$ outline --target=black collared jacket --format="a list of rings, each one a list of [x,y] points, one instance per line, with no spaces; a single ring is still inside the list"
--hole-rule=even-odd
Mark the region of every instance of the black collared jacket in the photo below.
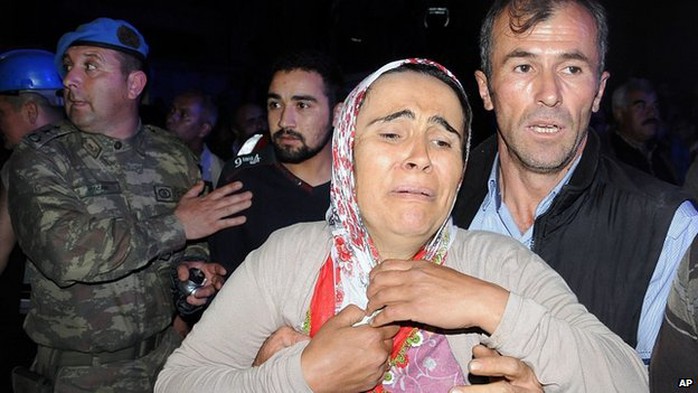
[[[638,323],[646,290],[661,252],[665,238],[675,212],[680,204],[689,198],[679,188],[659,180],[601,153],[599,139],[595,132],[589,130],[589,136],[580,161],[570,180],[555,198],[549,210],[535,220],[532,249],[554,268],[567,282],[580,301],[605,324],[632,346],[636,346]],[[469,227],[487,192],[487,183],[497,149],[497,140],[494,134],[471,152],[465,177],[453,215],[455,224],[464,228]]]

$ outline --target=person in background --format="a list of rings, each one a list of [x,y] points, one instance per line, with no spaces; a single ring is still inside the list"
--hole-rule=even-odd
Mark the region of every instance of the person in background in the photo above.
[[[49,51],[37,49],[18,49],[0,54],[0,131],[6,149],[12,150],[25,135],[44,126],[61,121],[64,115],[60,92],[63,88],[60,76],[53,63],[54,55]],[[16,239],[11,224],[7,204],[7,198],[9,167],[3,164],[0,174],[2,181],[0,192],[0,274],[4,271],[10,254],[16,243]]]
[[[65,109],[69,121],[40,129],[21,139],[10,159],[9,211],[19,244],[28,256],[33,305],[25,320],[24,329],[37,346],[37,354],[31,369],[19,368],[13,374],[14,391],[44,391],[63,392],[90,391],[151,392],[158,371],[181,340],[170,326],[176,311],[172,285],[189,279],[189,269],[198,268],[206,276],[202,286],[181,292],[180,303],[200,307],[222,286],[225,270],[218,263],[208,263],[206,242],[197,241],[217,230],[240,223],[240,218],[226,218],[248,205],[250,194],[238,193],[241,184],[232,184],[202,195],[204,187],[194,155],[187,146],[165,130],[140,123],[139,102],[148,80],[145,70],[149,46],[134,26],[123,20],[98,18],[63,35],[58,42],[54,61],[63,79]]]
[[[687,252],[678,268],[669,294],[662,324],[654,349],[649,369],[650,386],[652,393],[660,393],[674,391],[683,392],[691,392],[698,389],[698,382],[695,375],[698,356],[698,240],[694,240],[689,252]],[[692,197],[694,201],[698,201],[698,161],[694,161],[690,167],[683,188]]]
[[[497,133],[474,148],[453,215],[456,225],[466,228],[493,231],[515,238],[539,255],[562,276],[581,302],[608,327],[636,349],[645,362],[649,363],[671,284],[678,265],[698,231],[698,213],[686,195],[677,188],[602,154],[597,133],[587,132],[591,113],[598,110],[609,75],[604,69],[608,30],[605,9],[595,0],[497,0],[492,5],[483,23],[480,37],[481,69],[474,73],[485,109],[495,111]]]
[[[222,160],[209,149],[205,142],[207,137],[216,126],[218,114],[218,108],[212,96],[198,90],[190,90],[179,93],[174,97],[169,111],[166,117],[166,129],[179,137],[194,153],[198,157],[203,179],[209,190],[214,188],[217,182],[224,164]]]
[[[64,117],[60,92],[62,85],[61,79],[53,63],[54,54],[44,49],[15,49],[0,55],[0,130],[6,151],[10,154],[16,145],[25,135],[48,124],[61,121]],[[2,181],[0,185],[0,316],[2,314],[0,346],[13,349],[0,358],[0,391],[12,391],[11,382],[11,371],[13,367],[21,365],[28,366],[34,356],[35,346],[22,330],[22,320],[28,306],[30,287],[25,275],[25,256],[20,248],[16,246],[16,237],[10,220],[7,197],[9,177],[9,168],[3,159],[0,174]]]
[[[208,137],[216,127],[218,118],[218,108],[212,96],[197,89],[190,89],[179,93],[175,95],[165,119],[165,126],[167,130],[173,133],[185,143],[194,153],[198,157],[199,167],[208,192],[215,188],[223,166],[223,160],[211,151],[207,144]],[[176,316],[173,322],[173,326],[182,337],[186,336],[191,327],[192,322],[197,319],[202,309],[183,315]]]
[[[466,392],[472,350],[482,343],[506,356],[524,359],[534,372],[533,381],[552,391],[579,392],[647,391],[647,371],[634,350],[579,304],[561,277],[537,256],[511,238],[483,231],[467,231],[453,226],[450,216],[468,158],[471,114],[466,94],[457,79],[445,67],[426,59],[407,59],[388,63],[362,81],[342,105],[332,143],[331,202],[326,221],[300,223],[276,231],[237,268],[180,347],[171,355],[156,382],[155,392],[190,391],[224,392],[228,391],[357,392]],[[256,367],[252,364],[266,337],[284,325],[311,337],[284,348]]]
[[[211,236],[209,242],[212,257],[223,264],[230,273],[238,266],[250,251],[261,245],[274,230],[297,222],[314,221],[323,219],[329,205],[329,186],[331,167],[331,141],[334,111],[340,101],[343,82],[341,71],[332,58],[321,52],[313,51],[298,51],[281,56],[272,67],[272,77],[268,88],[267,103],[268,123],[270,127],[270,141],[274,152],[273,157],[263,158],[261,163],[242,169],[233,163],[226,164],[218,184],[223,185],[233,181],[241,181],[244,189],[253,193],[253,205],[243,212],[246,220],[242,225],[222,230]]]
[[[681,185],[677,171],[671,160],[670,146],[661,139],[662,129],[662,120],[660,114],[659,101],[655,90],[650,81],[642,78],[632,78],[614,90],[612,97],[612,111],[614,122],[609,131],[608,139],[606,143],[608,151],[620,161],[625,163],[665,181],[675,185]]]
[[[654,349],[649,369],[650,387],[652,393],[677,392],[695,392],[698,387],[696,373],[698,354],[698,241],[694,241],[689,252],[685,256],[677,270],[668,299],[663,322]]]
[[[236,138],[233,148],[235,155],[245,141],[253,135],[258,134],[263,134],[267,135],[269,130],[266,113],[262,107],[252,102],[246,102],[239,105],[234,109],[233,116],[233,128]]]

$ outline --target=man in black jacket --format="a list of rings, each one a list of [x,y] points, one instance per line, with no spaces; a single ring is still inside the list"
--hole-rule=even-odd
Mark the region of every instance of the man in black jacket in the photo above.
[[[588,130],[591,114],[598,110],[609,74],[603,70],[608,28],[604,8],[593,0],[524,2],[496,1],[488,13],[481,31],[482,70],[475,72],[480,94],[486,110],[495,110],[497,133],[472,151],[454,215],[456,224],[466,228],[491,230],[514,237],[537,253],[562,275],[583,304],[603,322],[636,349],[645,362],[649,360],[661,321],[670,285],[678,264],[698,230],[698,213],[680,190],[603,155],[596,135]]]

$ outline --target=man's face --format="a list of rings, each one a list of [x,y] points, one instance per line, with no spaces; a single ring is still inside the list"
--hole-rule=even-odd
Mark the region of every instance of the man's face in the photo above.
[[[273,143],[279,161],[289,163],[299,163],[313,157],[326,146],[330,139],[332,128],[332,113],[321,75],[313,71],[293,70],[276,72],[273,77],[268,92],[267,104],[268,114],[268,122]]]
[[[484,102],[485,109],[495,111],[498,128],[499,150],[503,160],[509,160],[527,171],[538,173],[557,173],[569,166],[575,157],[581,152],[586,139],[588,125],[592,113],[598,110],[608,74],[597,75],[600,58],[597,46],[597,31],[592,16],[577,4],[566,4],[557,8],[549,19],[541,22],[524,34],[514,35],[509,26],[509,15],[506,9],[495,21],[491,58],[492,74],[489,80],[480,70],[476,73],[480,94]]]
[[[11,102],[12,98],[6,96],[0,95],[0,130],[4,143],[5,149],[11,149],[18,144],[22,137],[26,134],[31,131],[33,127],[23,112],[21,108],[16,108],[13,102]]]
[[[197,97],[190,95],[182,95],[175,97],[166,118],[166,126],[167,130],[175,134],[188,145],[195,141],[203,139],[207,135],[209,128],[202,117],[202,109],[201,100]]]
[[[657,96],[650,92],[635,90],[627,92],[627,105],[623,108],[619,110],[616,116],[619,126],[619,130],[622,134],[635,141],[643,143],[654,138],[659,130],[660,124],[660,119]]]
[[[65,106],[68,117],[77,127],[86,132],[106,133],[116,125],[133,116],[131,110],[134,101],[143,90],[133,88],[131,82],[131,75],[124,75],[121,70],[121,65],[119,53],[113,50],[94,46],[73,46],[68,48],[64,56],[63,62],[66,72],[63,81],[65,87],[64,92]]]

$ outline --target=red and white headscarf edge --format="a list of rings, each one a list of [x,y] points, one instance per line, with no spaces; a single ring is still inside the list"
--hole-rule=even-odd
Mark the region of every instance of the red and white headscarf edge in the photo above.
[[[332,143],[332,174],[330,190],[330,207],[327,213],[327,220],[332,230],[333,242],[331,253],[335,272],[339,272],[335,287],[335,298],[336,312],[342,309],[349,304],[355,304],[364,309],[367,302],[366,293],[369,272],[381,260],[361,219],[359,208],[356,200],[353,157],[353,149],[355,133],[356,119],[367,90],[381,75],[404,64],[425,64],[438,68],[455,81],[462,91],[462,85],[449,70],[434,61],[418,58],[409,58],[388,63],[364,79],[353,89],[344,102],[334,133]],[[452,241],[453,224],[450,217],[444,222],[438,232],[426,246],[426,259],[431,260],[436,257],[443,258]],[[469,148],[470,133],[467,131],[466,156]]]

